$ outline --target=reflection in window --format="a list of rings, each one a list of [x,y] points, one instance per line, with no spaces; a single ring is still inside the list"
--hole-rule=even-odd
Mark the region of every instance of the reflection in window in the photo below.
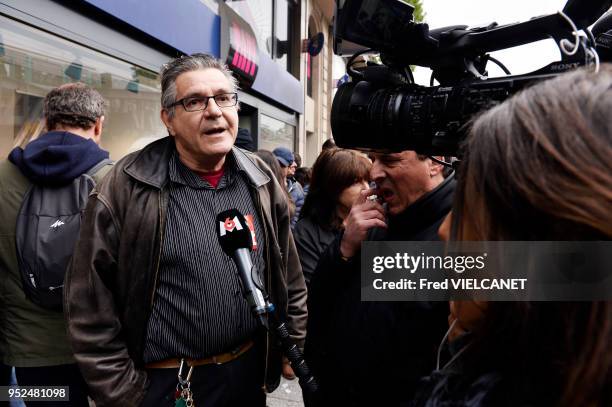
[[[277,57],[276,62],[280,64],[285,70],[290,71],[291,41],[291,37],[289,31],[291,14],[290,13],[290,7],[287,0],[277,0],[276,3],[275,27],[276,47],[277,47],[276,54]]]
[[[294,52],[297,33],[296,29],[299,25],[299,9],[295,0],[227,0],[226,4],[242,17],[251,27],[255,33],[259,49],[267,54],[285,70],[297,77],[299,76],[299,66],[293,67],[292,55]]]
[[[257,148],[271,151],[277,147],[282,146],[286,147],[293,151],[295,146],[295,127],[286,123],[263,114],[260,114],[260,135]]]
[[[24,147],[31,139],[35,138],[44,131],[44,121],[41,119],[43,115],[43,97],[16,92],[15,96],[14,131],[15,137],[13,145]]]
[[[260,50],[268,53],[272,57],[272,32],[273,2],[270,0],[229,0],[225,3],[239,14],[243,18],[244,18],[254,31],[257,38],[258,46]]]
[[[109,150],[113,159],[117,159],[129,152],[142,147],[150,142],[167,134],[159,118],[160,102],[160,87],[157,74],[115,59],[0,16],[0,154],[5,158],[13,147],[25,145],[44,131],[42,119],[42,100],[48,91],[64,83],[79,81],[96,88],[108,102],[101,147]]]

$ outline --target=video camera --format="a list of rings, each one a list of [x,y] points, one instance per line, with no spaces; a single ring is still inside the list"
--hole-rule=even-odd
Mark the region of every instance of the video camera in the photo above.
[[[352,79],[339,87],[332,106],[331,125],[336,145],[345,148],[382,151],[414,150],[419,153],[431,155],[457,155],[466,132],[470,118],[479,112],[501,102],[519,90],[532,83],[553,77],[563,72],[582,66],[592,66],[597,69],[600,61],[612,61],[612,10],[612,0],[569,0],[562,11],[523,22],[501,26],[494,23],[484,27],[470,28],[460,25],[430,30],[427,24],[414,22],[413,16],[414,7],[399,0],[337,0],[335,27],[335,54],[354,53],[347,63],[347,71]],[[510,76],[503,64],[490,56],[490,52],[538,41],[553,37],[561,51],[562,59],[528,74],[489,79],[486,68],[489,61],[497,64]],[[415,85],[410,64],[432,68],[431,85],[437,80],[440,86],[427,86]],[[381,65],[369,65],[356,71],[352,65],[358,55],[375,51],[380,52]],[[592,31],[587,27],[595,22]]]

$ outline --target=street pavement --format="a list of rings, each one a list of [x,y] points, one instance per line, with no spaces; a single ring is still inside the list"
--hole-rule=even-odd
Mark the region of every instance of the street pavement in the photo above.
[[[297,378],[293,380],[287,380],[281,377],[281,382],[278,388],[273,392],[267,395],[267,407],[304,407],[301,390]]]

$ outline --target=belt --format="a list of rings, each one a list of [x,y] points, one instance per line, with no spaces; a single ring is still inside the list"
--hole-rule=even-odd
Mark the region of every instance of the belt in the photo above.
[[[250,340],[231,351],[203,359],[194,359],[184,358],[188,366],[196,366],[210,364],[215,364],[220,365],[234,360],[252,348],[254,344],[253,340]],[[146,364],[145,368],[151,369],[168,368],[179,368],[181,360],[180,358],[171,358]]]

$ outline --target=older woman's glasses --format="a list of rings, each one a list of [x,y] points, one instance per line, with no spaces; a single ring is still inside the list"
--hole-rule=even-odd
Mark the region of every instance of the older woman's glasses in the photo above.
[[[181,104],[187,112],[193,112],[205,110],[210,99],[214,99],[214,100],[218,107],[223,108],[231,107],[236,105],[238,101],[238,93],[224,93],[212,96],[198,96],[188,97],[178,100],[168,107],[172,107]]]

